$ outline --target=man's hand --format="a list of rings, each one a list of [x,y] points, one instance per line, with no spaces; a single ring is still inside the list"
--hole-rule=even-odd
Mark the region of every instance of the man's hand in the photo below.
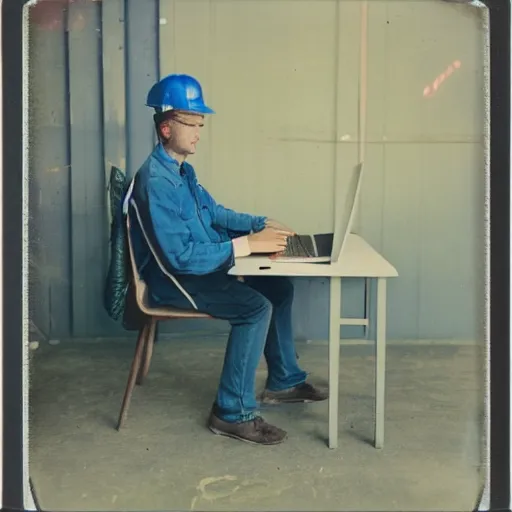
[[[283,224],[273,219],[267,219],[266,223],[266,227],[285,232],[290,236],[297,234],[292,230]]]
[[[291,235],[289,232],[266,227],[260,232],[252,234],[247,237],[250,247],[251,253],[276,253],[281,252],[286,248],[287,242],[287,237]]]

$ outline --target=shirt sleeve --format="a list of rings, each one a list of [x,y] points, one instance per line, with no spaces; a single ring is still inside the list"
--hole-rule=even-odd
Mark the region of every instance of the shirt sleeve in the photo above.
[[[238,237],[233,239],[232,240],[234,251],[234,258],[249,256],[251,253],[251,251],[247,235],[242,237]]]
[[[264,229],[267,217],[253,215],[245,213],[239,213],[220,204],[218,204],[205,188],[200,185],[197,185],[210,206],[210,210],[212,214],[213,224],[221,228],[234,232],[244,233],[258,232]]]

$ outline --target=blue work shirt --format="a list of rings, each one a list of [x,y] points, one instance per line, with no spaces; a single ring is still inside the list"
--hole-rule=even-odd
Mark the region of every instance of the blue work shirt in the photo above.
[[[210,275],[227,274],[234,264],[233,238],[260,231],[264,228],[266,217],[236,212],[216,203],[212,196],[199,183],[193,167],[186,162],[181,165],[166,152],[160,142],[135,175],[131,198],[137,207],[130,206],[128,212],[130,216],[130,235],[133,247],[135,262],[139,273],[148,286],[151,305],[158,305],[158,291],[162,286],[175,288],[177,293],[182,294],[172,281],[161,270],[155,260],[144,236],[144,232],[165,270],[175,277],[188,292],[194,293]],[[139,219],[145,231],[140,228]],[[169,296],[167,288],[165,296]]]

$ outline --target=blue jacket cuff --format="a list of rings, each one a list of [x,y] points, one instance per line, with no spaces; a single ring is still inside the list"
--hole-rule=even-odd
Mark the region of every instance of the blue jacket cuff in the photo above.
[[[258,232],[263,230],[265,226],[266,220],[267,222],[267,217],[261,216],[254,216],[252,224],[252,228],[253,232]]]

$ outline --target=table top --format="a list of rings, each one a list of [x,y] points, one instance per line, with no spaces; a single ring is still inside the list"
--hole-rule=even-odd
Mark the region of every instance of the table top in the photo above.
[[[237,258],[234,266],[228,273],[242,276],[247,275],[315,276],[364,277],[398,277],[398,271],[366,241],[358,235],[350,233],[347,239],[338,263],[304,263],[276,262],[265,256],[250,256]]]

